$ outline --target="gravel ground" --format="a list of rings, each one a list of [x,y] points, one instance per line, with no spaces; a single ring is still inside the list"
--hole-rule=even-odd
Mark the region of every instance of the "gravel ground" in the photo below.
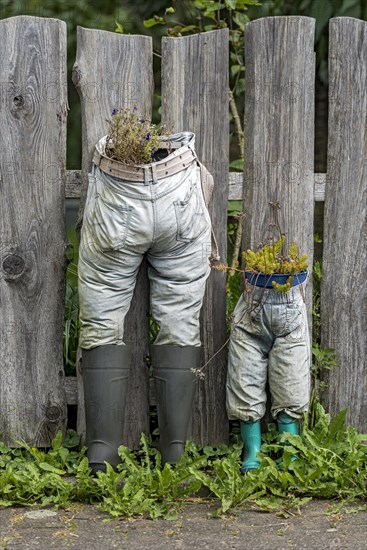
[[[250,549],[262,550],[305,549],[313,548],[319,550],[341,549],[346,550],[367,550],[367,512],[346,514],[346,508],[337,515],[329,516],[324,514],[331,507],[328,501],[312,501],[301,508],[300,512],[285,519],[273,513],[266,513],[250,508],[241,510],[223,519],[214,519],[208,515],[217,508],[213,504],[202,502],[192,502],[183,506],[176,521],[136,519],[121,519],[110,521],[102,521],[112,517],[93,506],[79,504],[67,509],[58,511],[36,508],[20,508],[16,507],[0,509],[0,548],[11,550],[35,548],[40,549],[56,548],[97,549],[161,550],[190,549],[231,549],[235,550]]]

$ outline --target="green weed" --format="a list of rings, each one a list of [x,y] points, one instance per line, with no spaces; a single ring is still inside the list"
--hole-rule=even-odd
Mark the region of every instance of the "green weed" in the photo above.
[[[279,434],[274,430],[263,435],[260,468],[243,476],[240,472],[242,445],[238,443],[217,448],[203,447],[187,442],[185,453],[175,467],[167,464],[162,467],[160,455],[143,433],[139,452],[133,452],[123,445],[118,449],[121,461],[115,472],[108,464],[106,473],[101,472],[93,479],[84,448],[78,453],[70,447],[78,442],[75,432],[70,431],[64,443],[60,432],[54,440],[51,449],[47,452],[23,444],[23,448],[11,449],[0,443],[0,506],[24,505],[54,506],[61,509],[75,502],[88,502],[109,513],[112,518],[124,516],[146,516],[152,518],[174,519],[183,502],[192,498],[204,487],[209,491],[208,499],[219,503],[215,515],[223,515],[249,503],[254,504],[264,511],[277,511],[286,516],[291,508],[297,508],[314,498],[335,499],[334,511],[338,512],[346,503],[357,501],[359,506],[350,509],[354,512],[365,510],[365,505],[359,501],[367,498],[367,435],[360,434],[353,428],[345,426],[346,411],[342,411],[332,421],[321,405],[317,403],[314,429],[310,429],[306,414],[301,435]],[[278,467],[282,458],[283,468]]]

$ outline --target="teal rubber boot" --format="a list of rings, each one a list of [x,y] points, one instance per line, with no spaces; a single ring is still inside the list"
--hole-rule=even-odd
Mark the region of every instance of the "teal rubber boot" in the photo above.
[[[282,411],[277,415],[278,431],[280,433],[288,433],[292,435],[299,435],[299,421],[291,417],[286,413]],[[282,459],[278,465],[278,468],[283,469],[283,461]],[[291,459],[292,462],[298,459],[294,456],[292,456]]]
[[[244,444],[244,459],[241,468],[241,473],[246,473],[249,471],[259,468],[260,462],[257,455],[261,448],[261,427],[259,419],[258,421],[254,421],[240,422],[241,434],[242,439]]]
[[[286,413],[282,411],[277,415],[278,429],[279,433],[289,433],[292,435],[299,435],[299,421],[291,417]]]

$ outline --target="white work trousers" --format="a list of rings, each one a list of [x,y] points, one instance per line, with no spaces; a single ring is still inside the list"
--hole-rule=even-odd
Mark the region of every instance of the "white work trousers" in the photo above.
[[[144,255],[148,258],[152,315],[161,328],[155,343],[183,346],[201,346],[199,316],[202,305],[206,280],[210,273],[211,235],[211,221],[204,201],[200,178],[200,169],[196,162],[191,162],[188,167],[173,175],[153,181],[132,182],[107,174],[94,165],[89,175],[89,183],[80,243],[78,270],[80,313],[80,347],[87,349],[108,344],[124,345],[124,319],[130,307],[138,271]],[[193,147],[194,137],[193,133],[189,146]],[[164,160],[169,161],[169,155]]]

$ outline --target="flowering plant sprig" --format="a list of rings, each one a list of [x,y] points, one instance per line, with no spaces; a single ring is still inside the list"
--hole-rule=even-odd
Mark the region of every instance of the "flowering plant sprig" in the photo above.
[[[125,164],[146,164],[154,161],[156,152],[159,148],[159,144],[162,134],[162,128],[141,116],[138,115],[124,106],[123,108],[113,108],[109,122],[109,126],[106,147],[106,155]],[[135,105],[134,111],[137,109]]]

